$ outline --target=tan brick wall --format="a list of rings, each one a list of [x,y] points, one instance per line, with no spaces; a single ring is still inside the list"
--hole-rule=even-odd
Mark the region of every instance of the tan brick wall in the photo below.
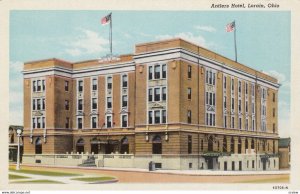
[[[135,105],[136,101],[134,97],[135,97],[136,88],[135,87],[136,84],[135,79],[135,72],[131,72],[129,73],[128,74],[128,95],[128,101],[129,105],[128,110],[129,111],[128,116],[128,126],[130,127],[134,127],[135,123]]]
[[[24,108],[23,110],[24,126],[24,130],[29,130],[31,127],[31,108],[32,104],[31,99],[31,90],[32,92],[31,86],[32,84],[31,79],[24,79],[23,92],[24,96],[23,97],[23,104]]]
[[[180,77],[181,70],[180,65],[180,61],[172,61],[167,64],[168,85],[167,86],[168,90],[167,92],[168,98],[168,103],[167,108],[168,106],[167,118],[167,122],[170,123],[177,123],[181,120],[179,120],[180,104],[181,103],[180,98],[180,87],[181,79],[177,79]]]
[[[121,96],[120,92],[121,88],[120,83],[120,75],[118,74],[114,75],[113,76],[113,117],[114,127],[121,127],[120,120],[121,102]]]
[[[147,110],[147,104],[146,106],[147,98],[147,79],[148,67],[147,65],[137,64],[136,67],[137,68],[136,73],[136,102],[135,113],[136,117],[135,124],[137,125],[146,124],[147,120],[147,112],[144,110]]]
[[[56,127],[55,125],[56,119],[55,113],[57,105],[56,105],[55,88],[55,76],[47,76],[46,79],[46,127],[48,128],[52,128],[52,129]]]

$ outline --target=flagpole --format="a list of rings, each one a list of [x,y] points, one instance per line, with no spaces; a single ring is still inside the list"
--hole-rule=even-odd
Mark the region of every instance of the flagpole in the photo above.
[[[236,25],[234,20],[234,38],[235,52],[235,62],[237,62],[237,52],[236,39]]]
[[[110,55],[112,61],[112,14],[111,12],[110,19]]]

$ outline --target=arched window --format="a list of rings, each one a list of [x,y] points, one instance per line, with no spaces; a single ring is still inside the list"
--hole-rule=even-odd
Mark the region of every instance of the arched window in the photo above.
[[[223,141],[223,152],[227,152],[227,141],[226,136],[224,136]]]
[[[81,138],[77,141],[76,146],[76,152],[83,153],[84,153],[84,140]]]
[[[238,143],[238,154],[241,154],[242,150],[241,149],[241,138],[239,136]]]
[[[213,138],[211,135],[208,139],[208,149],[209,153],[211,151],[213,151]]]
[[[254,149],[254,139],[252,139],[251,144],[251,149]]]
[[[120,153],[122,154],[126,154],[124,153],[128,154],[129,152],[129,142],[127,137],[124,137],[121,141],[121,148]]]
[[[232,136],[231,141],[230,149],[231,153],[234,153],[234,140]]]
[[[42,142],[40,138],[41,137],[38,137],[35,142],[35,154],[42,154]]]
[[[158,135],[157,135],[153,137],[152,142],[152,154],[162,154],[162,144],[161,137]]]

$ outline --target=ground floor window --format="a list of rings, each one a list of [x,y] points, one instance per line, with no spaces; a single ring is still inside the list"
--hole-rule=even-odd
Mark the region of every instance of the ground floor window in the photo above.
[[[121,146],[120,153],[122,154],[129,153],[129,142],[127,137],[124,137],[121,141]]]
[[[162,144],[161,137],[157,135],[152,139],[152,154],[162,154]]]
[[[83,153],[84,153],[84,140],[81,138],[77,141],[76,146],[76,152]]]
[[[42,154],[42,142],[39,136],[36,140],[35,145],[35,154]]]

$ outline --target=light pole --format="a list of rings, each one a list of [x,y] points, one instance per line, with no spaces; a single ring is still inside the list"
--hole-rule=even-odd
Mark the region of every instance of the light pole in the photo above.
[[[22,132],[22,131],[19,127],[17,130],[18,143],[17,158],[17,163],[16,170],[20,170],[20,139]]]

